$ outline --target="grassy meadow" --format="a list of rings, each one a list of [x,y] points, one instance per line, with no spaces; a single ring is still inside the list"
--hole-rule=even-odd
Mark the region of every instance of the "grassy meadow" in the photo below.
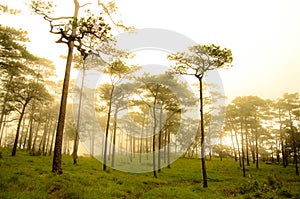
[[[232,159],[224,159],[221,162],[217,157],[207,161],[208,184],[209,188],[202,188],[201,161],[196,159],[191,159],[181,158],[171,164],[171,168],[164,168],[158,174],[158,178],[154,178],[152,173],[138,173],[140,174],[122,172],[108,168],[107,172],[102,171],[102,163],[92,158],[83,157],[79,158],[79,165],[72,165],[72,156],[63,156],[63,175],[54,175],[51,171],[52,157],[46,156],[30,156],[27,152],[18,151],[15,157],[10,156],[10,149],[0,149],[1,153],[0,162],[0,199],[10,199],[24,198],[27,199],[42,198],[63,198],[67,199],[76,198],[85,198],[89,199],[98,198],[151,198],[155,199],[162,198],[166,199],[181,198],[189,199],[200,198],[278,198],[300,198],[300,177],[295,175],[294,167],[291,165],[287,168],[283,168],[279,165],[271,165],[260,162],[260,169],[256,170],[254,165],[247,166],[247,177],[242,177],[242,171],[237,163]]]

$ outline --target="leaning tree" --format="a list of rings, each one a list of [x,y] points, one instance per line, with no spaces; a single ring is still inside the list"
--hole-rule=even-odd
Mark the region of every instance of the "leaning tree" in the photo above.
[[[101,10],[98,16],[94,14],[90,11],[95,9],[95,5],[92,9],[85,9],[84,16],[80,17],[80,10],[91,3],[80,5],[79,0],[73,0],[74,7],[73,14],[69,16],[55,16],[55,6],[51,1],[47,2],[42,0],[32,0],[30,5],[34,13],[42,16],[50,24],[50,33],[58,35],[59,39],[55,42],[67,44],[68,50],[65,73],[63,84],[61,102],[57,127],[54,153],[52,169],[52,173],[62,174],[61,159],[63,133],[66,111],[69,84],[71,67],[74,49],[78,50],[84,59],[94,47],[110,38],[110,34],[109,33],[111,29],[110,25],[105,20],[105,15],[116,27],[127,28],[120,22],[114,22],[112,14],[116,12],[116,5],[112,2],[105,4],[98,0],[98,5]],[[93,45],[91,45],[91,41],[93,41]]]

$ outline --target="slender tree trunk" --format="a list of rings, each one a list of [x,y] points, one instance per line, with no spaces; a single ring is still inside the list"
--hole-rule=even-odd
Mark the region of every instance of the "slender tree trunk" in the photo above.
[[[158,146],[158,172],[161,172],[161,156],[162,140],[162,107],[160,107],[160,111],[159,122],[159,131]]]
[[[168,143],[167,147],[168,145],[167,150],[168,164],[168,168],[172,168],[171,167],[170,164],[171,166],[170,157],[170,135],[171,137],[170,132],[171,131],[167,130],[167,145]]]
[[[20,149],[22,149],[23,144],[22,146],[22,144],[25,136],[26,131],[25,133],[25,125],[26,127],[25,122],[26,114],[24,114],[24,116],[22,120],[21,127],[21,131],[20,129],[21,133],[21,136],[19,140],[19,144],[18,144]]]
[[[289,117],[290,123],[290,127],[292,138],[292,144],[294,159],[295,167],[296,175],[299,175],[298,162],[297,151],[298,153],[297,148],[296,139],[294,133],[294,129],[292,119],[291,112],[289,109]]]
[[[29,122],[26,129],[25,136],[23,142],[23,149],[27,148],[26,147],[27,137],[29,132],[30,124]]]
[[[17,129],[14,143],[12,152],[12,156],[15,156],[16,154],[17,147],[18,143],[19,135],[22,121],[25,111],[26,107],[29,102],[30,101],[26,101],[22,108],[19,119]]]
[[[289,164],[289,155],[290,155],[286,149],[285,152],[285,160],[286,168]],[[286,139],[285,142],[285,146],[288,146],[287,143]]]
[[[143,147],[142,143],[143,145],[143,137],[145,125],[145,115],[146,117],[145,112],[143,116],[143,121],[141,130],[140,143],[140,148],[139,163],[143,162],[142,161]],[[147,140],[146,141],[147,143]]]
[[[27,151],[30,151],[32,147],[33,131],[34,126],[33,123],[33,109],[30,111],[32,111],[30,116],[29,127],[29,136],[27,146]]]
[[[5,96],[4,98],[4,102],[3,102],[1,114],[0,119],[0,132],[4,127],[4,123],[6,108],[7,100]],[[0,147],[1,145],[1,141],[2,139],[0,139]],[[2,136],[0,137],[2,138]]]
[[[146,138],[146,160],[149,160],[149,152],[148,139],[148,135]]]
[[[40,124],[42,123],[38,122],[37,127],[36,129],[34,138],[32,148],[31,150],[33,154],[34,153],[37,140],[39,130],[40,126]]]
[[[276,136],[276,158],[278,165],[280,162],[280,158],[279,151],[280,145],[278,140],[278,136]]]
[[[82,80],[81,83],[80,94],[78,108],[77,124],[76,133],[75,131],[75,136],[73,148],[73,154],[72,152],[73,160],[73,164],[77,164],[78,154],[77,155],[79,143],[80,124],[81,109],[82,99],[84,83],[85,73],[85,67],[83,66]],[[85,62],[85,57],[84,60]]]
[[[278,112],[280,127],[279,132],[280,130],[280,140],[281,146],[282,156],[282,160],[283,166],[285,169],[287,165],[286,164],[286,157],[284,144],[284,140],[283,136],[282,127],[281,109],[279,108]]]
[[[249,137],[250,150],[251,150],[252,163],[255,164],[256,160],[256,156],[255,141],[255,137],[254,139],[252,135],[250,139]]]
[[[1,132],[2,128],[4,128],[4,124],[3,124],[6,113],[6,108],[8,100],[8,92],[6,92],[4,97],[3,100],[2,108],[0,109],[2,109],[0,119],[0,130]],[[11,75],[9,80],[8,84],[11,84],[13,80],[14,76],[15,75]],[[0,140],[0,147],[1,145],[1,138]]]
[[[167,134],[168,132],[167,127],[164,132],[164,164],[166,164],[167,160],[167,153],[168,139],[168,135]]]
[[[4,132],[5,124],[4,122],[2,125],[2,128],[0,128],[1,135],[0,138],[0,146],[1,148],[3,136]],[[6,116],[7,117],[5,114],[4,120],[6,120]]]
[[[243,122],[241,122],[241,141],[242,155],[242,165],[243,173],[243,177],[246,177],[245,168],[245,158],[244,145],[243,130]]]
[[[116,139],[117,123],[117,108],[114,115],[113,133],[113,141],[112,156],[111,167],[114,167],[115,161],[115,150],[116,146],[115,148],[116,143]]]
[[[46,145],[48,139],[50,134],[49,128],[51,127],[51,122],[49,118],[46,125],[47,127],[45,130],[45,135],[43,139],[42,146],[42,153],[43,157],[45,155]]]
[[[49,143],[50,141],[51,132],[52,122],[53,122],[50,118],[50,122],[48,130],[47,137],[46,145],[44,146],[43,147],[43,155],[46,156],[48,152]]]
[[[53,147],[55,135],[56,130],[55,132],[55,126],[58,124],[55,124],[53,131],[52,129],[52,134],[50,146],[49,151],[49,156],[51,156],[53,149]],[[58,121],[54,122],[57,123],[57,122]]]
[[[233,134],[232,130],[233,132],[232,128],[230,131],[231,135],[230,133],[231,137],[231,141],[234,154],[234,158],[237,163],[237,153],[235,148],[234,137],[233,139]]]
[[[242,163],[240,162],[242,162],[241,158],[242,160],[241,155],[241,153],[238,139],[238,135],[236,130],[234,130],[235,134],[235,138],[236,140],[238,153],[239,163],[240,167],[242,167]]]
[[[205,161],[205,147],[204,142],[205,138],[204,129],[204,119],[203,114],[204,116],[203,109],[203,89],[202,80],[202,76],[198,77],[197,77],[199,81],[200,93],[200,113],[201,131],[201,159],[202,165],[203,183],[203,187],[206,188],[208,187],[207,175]]]
[[[249,145],[248,134],[248,128],[246,123],[245,126],[246,124],[245,130],[245,134],[246,138],[245,136],[246,148],[246,160],[247,166],[250,166],[249,155],[249,147],[248,143]]]
[[[255,131],[255,144],[256,158],[256,166],[257,170],[259,168],[259,164],[258,160],[259,162],[258,149],[258,131],[256,126]]]
[[[107,119],[105,133],[105,137],[104,154],[103,169],[105,172],[107,165],[106,167],[107,161],[107,153],[108,137],[110,121],[111,113],[112,103],[112,99],[114,90],[114,86],[112,84],[112,89],[110,95],[108,111],[107,115]]]
[[[59,113],[57,129],[56,134],[55,144],[53,160],[52,168],[52,172],[56,174],[62,174],[62,168],[61,164],[62,158],[62,149],[63,135],[65,119],[67,103],[68,93],[69,84],[71,67],[73,56],[74,40],[72,39],[76,36],[77,24],[76,26],[73,22],[71,37],[68,42],[68,52],[66,66],[64,79],[62,93],[60,109]],[[77,21],[78,16],[78,12],[80,7],[78,0],[74,0],[74,5],[75,7],[73,19]]]
[[[46,140],[47,135],[47,131],[49,123],[49,119],[44,125],[44,129],[42,137],[39,144],[39,150],[37,151],[41,152],[42,151],[42,147],[44,144]]]
[[[155,99],[153,107],[153,116],[154,120],[153,131],[152,149],[153,161],[153,174],[155,178],[157,178],[156,169],[155,151],[155,143],[156,137],[155,135],[157,123],[156,116],[155,105],[156,107],[156,97],[155,95]]]

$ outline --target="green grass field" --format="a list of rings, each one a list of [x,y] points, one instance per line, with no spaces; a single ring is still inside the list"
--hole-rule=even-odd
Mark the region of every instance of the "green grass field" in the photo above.
[[[96,198],[151,198],[155,199],[162,198],[166,199],[181,198],[189,199],[200,198],[295,198],[300,198],[300,177],[295,175],[294,167],[291,165],[287,168],[277,165],[268,165],[261,162],[259,171],[252,165],[247,167],[247,177],[242,177],[242,172],[237,162],[232,159],[224,159],[221,161],[217,158],[207,161],[208,184],[208,188],[202,188],[201,162],[196,159],[187,159],[183,158],[176,161],[171,165],[171,169],[165,168],[159,173],[157,179],[153,177],[152,173],[126,173],[115,170],[109,168],[106,172],[102,171],[102,164],[97,160],[90,158],[79,158],[79,165],[72,165],[72,158],[69,156],[63,156],[63,175],[54,175],[51,171],[52,157],[34,156],[30,156],[27,152],[18,151],[16,157],[10,157],[10,149],[0,149],[2,153],[0,160],[0,198],[3,199],[9,198],[13,199],[20,198],[26,198],[30,199],[37,198],[85,198],[89,199]]]

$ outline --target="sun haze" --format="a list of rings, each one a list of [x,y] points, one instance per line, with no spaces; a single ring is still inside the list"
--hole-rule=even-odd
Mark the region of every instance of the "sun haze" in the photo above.
[[[233,66],[227,70],[221,70],[220,74],[224,84],[225,92],[229,99],[244,95],[255,95],[266,98],[274,98],[281,97],[284,92],[299,92],[300,59],[299,55],[300,37],[300,12],[300,2],[296,0],[284,1],[273,1],[269,0],[263,1],[254,0],[250,1],[243,1],[233,0],[223,1],[219,0],[205,1],[194,0],[188,1],[155,0],[151,1],[129,0],[116,2],[124,24],[132,25],[137,28],[160,28],[172,30],[184,35],[201,44],[215,44],[232,49],[234,59]],[[62,79],[65,61],[58,58],[67,52],[66,46],[54,43],[56,38],[48,32],[49,25],[41,17],[30,14],[28,7],[20,1],[6,1],[2,3],[14,8],[23,10],[21,14],[9,17],[4,15],[0,16],[3,25],[18,27],[28,31],[30,39],[29,50],[36,54],[53,60],[57,68],[58,74]]]

